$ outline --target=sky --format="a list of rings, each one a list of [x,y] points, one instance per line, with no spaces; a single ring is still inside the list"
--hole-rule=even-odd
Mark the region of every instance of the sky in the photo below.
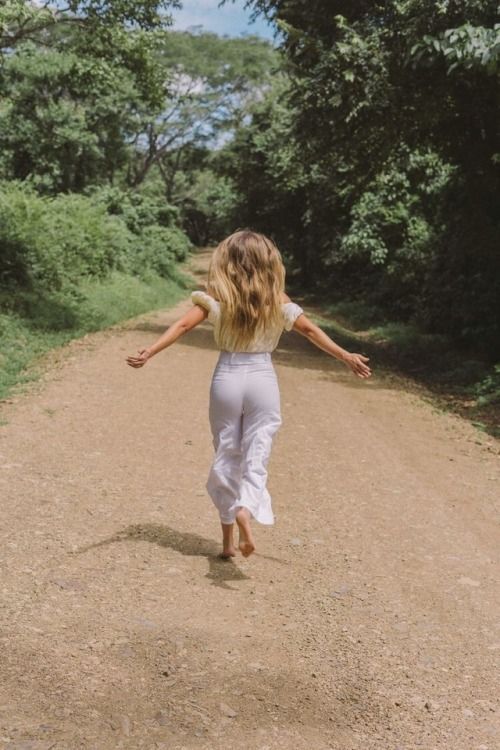
[[[242,34],[255,34],[273,41],[273,28],[260,17],[255,23],[250,23],[250,10],[244,10],[245,0],[228,1],[219,9],[219,0],[181,0],[183,6],[181,10],[175,10],[171,11],[174,21],[173,29],[185,30],[193,26],[203,26],[203,30],[215,32],[220,35],[240,36]]]

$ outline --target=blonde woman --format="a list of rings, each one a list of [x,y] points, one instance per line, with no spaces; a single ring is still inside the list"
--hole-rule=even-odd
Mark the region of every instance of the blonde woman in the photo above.
[[[215,454],[206,485],[207,490],[219,513],[222,529],[222,558],[232,558],[236,553],[233,534],[235,521],[238,526],[240,551],[246,558],[256,549],[251,527],[252,518],[262,524],[274,524],[270,495],[266,486],[268,464],[273,437],[281,424],[279,387],[271,356],[284,329],[297,331],[319,348],[343,362],[359,377],[366,378],[371,375],[367,357],[344,350],[306,317],[302,308],[284,293],[285,271],[280,253],[274,243],[262,234],[248,230],[241,230],[234,233],[220,243],[213,253],[209,267],[207,291],[195,291],[190,295],[194,306],[168,329],[153,345],[126,359],[129,366],[141,368],[149,359],[206,319],[213,324],[215,341],[220,353],[212,378],[210,390],[209,418]]]

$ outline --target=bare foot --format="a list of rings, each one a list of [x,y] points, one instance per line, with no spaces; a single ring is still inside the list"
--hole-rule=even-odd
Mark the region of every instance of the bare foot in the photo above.
[[[222,559],[228,559],[235,556],[236,552],[233,535],[233,531],[234,523],[226,524],[221,522],[222,530],[222,536],[223,534],[222,542],[223,552],[218,556]]]
[[[224,548],[222,552],[219,556],[222,559],[230,559],[230,558],[235,556],[236,555],[236,551],[234,547],[229,547],[228,549]]]
[[[253,553],[255,549],[255,545],[250,524],[250,512],[245,508],[241,508],[236,515],[236,521],[238,525],[239,533],[239,542],[238,546],[240,551],[244,557],[247,557]]]

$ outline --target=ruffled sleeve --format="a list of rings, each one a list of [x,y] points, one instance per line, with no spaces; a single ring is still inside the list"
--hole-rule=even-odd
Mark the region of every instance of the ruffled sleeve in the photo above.
[[[208,311],[208,321],[215,325],[219,317],[219,310],[220,310],[218,301],[205,292],[197,290],[191,293],[191,299],[193,303],[199,305]]]
[[[282,303],[282,307],[284,318],[284,326],[285,330],[290,331],[293,327],[295,321],[304,311],[299,305],[293,302]]]

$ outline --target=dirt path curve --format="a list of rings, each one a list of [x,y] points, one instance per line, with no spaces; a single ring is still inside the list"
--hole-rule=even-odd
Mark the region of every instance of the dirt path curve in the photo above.
[[[282,394],[283,426],[276,440],[270,466],[270,487],[278,524],[256,529],[259,555],[230,564],[218,560],[220,526],[204,486],[212,454],[207,412],[209,379],[216,360],[211,327],[206,323],[137,371],[125,365],[124,356],[149,343],[190,304],[189,299],[172,310],[150,314],[68,345],[35,389],[3,406],[0,433],[2,512],[0,748],[12,750],[136,749],[377,750],[497,750],[500,746],[496,660],[500,653],[499,589],[495,584],[499,554],[499,445],[453,415],[438,413],[426,402],[376,375],[365,383],[294,333],[284,335],[274,357]],[[206,252],[195,258],[199,274],[207,268]]]

